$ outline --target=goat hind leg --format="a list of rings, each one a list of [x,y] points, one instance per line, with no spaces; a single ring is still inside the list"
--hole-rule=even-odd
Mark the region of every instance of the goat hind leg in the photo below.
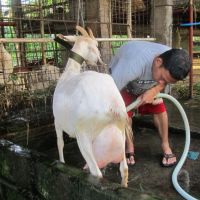
[[[124,153],[123,154],[123,159],[120,163],[120,169],[121,177],[122,179],[121,184],[123,187],[127,187],[128,185],[128,167],[126,159],[125,150],[125,132],[123,132],[123,145],[124,143],[123,149]]]
[[[77,142],[80,150],[89,168],[90,172],[92,175],[97,177],[102,178],[102,174],[98,166],[93,153],[92,145],[92,141],[88,138],[87,134],[82,133],[80,134],[76,134]]]
[[[59,155],[59,160],[64,163],[65,163],[63,152],[64,144],[63,136],[63,132],[61,128],[60,128],[56,122],[55,121],[55,126],[57,138],[57,144]]]
[[[128,166],[126,161],[125,154],[124,157],[122,161],[120,163],[120,169],[121,177],[122,179],[121,184],[123,187],[127,187],[128,185]]]

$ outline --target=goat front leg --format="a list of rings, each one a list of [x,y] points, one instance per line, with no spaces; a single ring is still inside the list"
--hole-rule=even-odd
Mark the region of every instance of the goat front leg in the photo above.
[[[64,144],[63,136],[63,132],[59,125],[56,123],[56,120],[55,122],[55,126],[57,138],[57,144],[59,155],[59,160],[64,163],[65,163],[63,152]]]
[[[89,168],[91,174],[94,176],[99,177],[97,178],[102,178],[102,174],[98,166],[95,158],[93,152],[92,145],[92,141],[91,141],[86,133],[77,133],[76,136],[78,145],[81,152]]]

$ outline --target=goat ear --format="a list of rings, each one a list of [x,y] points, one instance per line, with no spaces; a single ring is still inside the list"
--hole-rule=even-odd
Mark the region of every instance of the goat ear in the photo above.
[[[88,26],[87,29],[89,35],[92,39],[96,39],[95,38],[92,31]]]
[[[75,42],[77,40],[77,36],[63,36],[63,39],[68,42]]]
[[[83,36],[88,37],[89,37],[89,36],[86,30],[80,26],[77,25],[76,28]]]

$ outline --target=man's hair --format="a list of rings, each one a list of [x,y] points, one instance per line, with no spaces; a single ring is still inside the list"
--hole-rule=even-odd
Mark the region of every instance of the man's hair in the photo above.
[[[182,49],[177,49],[173,48],[161,54],[159,57],[162,58],[163,62],[163,67],[168,70],[170,74],[174,79],[179,80],[183,80],[188,74],[190,70],[191,66],[191,61],[189,55],[187,51]]]

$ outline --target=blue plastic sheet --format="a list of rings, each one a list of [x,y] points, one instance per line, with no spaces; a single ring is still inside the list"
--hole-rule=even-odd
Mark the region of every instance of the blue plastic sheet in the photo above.
[[[187,157],[192,160],[197,160],[199,156],[199,152],[189,151]]]

